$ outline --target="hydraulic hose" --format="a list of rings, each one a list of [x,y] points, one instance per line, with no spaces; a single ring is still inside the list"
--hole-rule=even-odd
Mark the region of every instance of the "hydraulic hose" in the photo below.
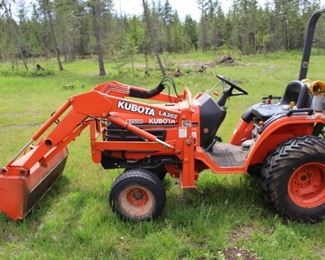
[[[129,92],[129,96],[132,97],[146,99],[153,97],[157,95],[162,92],[165,88],[166,87],[162,84],[159,84],[157,87],[149,91],[140,90],[135,88],[131,88]]]

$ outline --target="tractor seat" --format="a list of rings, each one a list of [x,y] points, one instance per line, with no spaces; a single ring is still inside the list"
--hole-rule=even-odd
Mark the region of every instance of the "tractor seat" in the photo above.
[[[253,118],[257,118],[260,120],[264,121],[276,114],[285,113],[289,110],[290,104],[292,101],[295,102],[295,106],[298,108],[307,108],[311,106],[312,97],[308,93],[307,86],[303,82],[299,81],[291,81],[287,86],[284,95],[278,103],[270,104],[266,104],[262,103],[254,105],[247,109],[245,113],[242,115],[242,119],[247,122],[253,121]]]

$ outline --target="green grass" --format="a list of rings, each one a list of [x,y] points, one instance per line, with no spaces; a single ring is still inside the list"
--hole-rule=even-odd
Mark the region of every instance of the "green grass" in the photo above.
[[[107,197],[112,181],[122,170],[105,171],[91,162],[88,131],[85,131],[69,148],[70,154],[64,175],[45,198],[40,202],[32,213],[22,223],[16,224],[0,214],[0,258],[37,259],[63,259],[67,258],[82,259],[132,258],[137,259],[165,259],[186,258],[209,259],[213,258],[222,259],[229,257],[227,252],[232,251],[236,254],[240,247],[250,255],[265,259],[325,259],[325,222],[313,225],[285,221],[264,205],[259,185],[256,180],[245,176],[216,176],[207,171],[199,178],[197,191],[182,191],[177,184],[177,180],[168,177],[165,183],[167,194],[167,204],[162,218],[157,221],[137,224],[121,222],[108,208]],[[71,96],[91,89],[95,84],[113,79],[129,84],[141,85],[150,88],[156,86],[159,81],[159,72],[152,68],[149,78],[145,77],[142,69],[138,65],[134,75],[129,64],[122,67],[117,71],[117,64],[107,64],[108,77],[98,77],[96,60],[91,59],[65,64],[65,72],[42,77],[1,76],[0,84],[0,165],[6,164],[10,159],[57,107]],[[249,92],[249,96],[232,98],[228,104],[228,115],[218,134],[227,142],[242,113],[250,104],[259,102],[260,98],[268,94],[281,95],[284,90],[286,83],[297,78],[300,61],[300,54],[283,52],[270,55],[248,56],[235,56],[239,65],[210,67],[203,75],[196,73],[198,65],[194,66],[191,73],[175,80],[180,92],[185,84],[195,93],[209,88],[216,83],[215,74],[219,73],[242,82],[241,86]],[[222,55],[194,53],[179,55],[164,55],[165,63],[171,68],[190,62],[202,63],[216,60]],[[310,79],[325,79],[325,56],[314,56],[312,62]],[[50,70],[56,71],[54,60],[37,61]],[[8,64],[0,64],[0,71],[8,70]],[[143,64],[144,60],[140,56],[136,58],[136,64]],[[66,88],[73,84],[73,89]]]

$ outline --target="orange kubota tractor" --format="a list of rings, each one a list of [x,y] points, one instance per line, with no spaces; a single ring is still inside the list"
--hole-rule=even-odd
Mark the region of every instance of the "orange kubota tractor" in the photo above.
[[[76,138],[88,126],[90,130],[91,157],[95,163],[101,163],[106,170],[119,167],[127,169],[116,180],[110,192],[109,201],[114,212],[125,220],[144,220],[156,218],[161,215],[165,204],[165,192],[162,180],[167,172],[172,176],[180,179],[180,187],[185,188],[195,188],[196,181],[203,170],[209,169],[216,173],[234,174],[256,171],[262,176],[262,185],[266,198],[280,214],[288,218],[309,222],[321,221],[325,215],[325,139],[320,137],[325,123],[324,82],[301,82],[306,77],[312,40],[316,22],[324,10],[315,13],[310,21],[299,80],[289,83],[283,96],[279,102],[273,103],[274,97],[269,96],[261,103],[253,106],[245,112],[229,143],[222,143],[216,134],[226,115],[225,105],[229,97],[248,94],[235,83],[222,76],[218,76],[223,86],[223,93],[216,102],[207,92],[193,96],[189,89],[185,88],[182,94],[169,95],[161,92],[166,87],[176,87],[169,77],[163,79],[157,88],[150,91],[137,87],[126,85],[113,81],[99,85],[91,91],[72,97],[58,109],[9,163],[0,170],[0,210],[14,220],[22,220],[62,173],[68,156],[67,145]],[[137,101],[140,99],[149,99],[158,102],[154,104]],[[127,97],[140,98],[135,101]]]

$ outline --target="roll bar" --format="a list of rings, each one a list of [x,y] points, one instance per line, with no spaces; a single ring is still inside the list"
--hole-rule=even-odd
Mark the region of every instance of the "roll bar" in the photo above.
[[[322,9],[315,12],[310,19],[309,22],[306,33],[304,46],[303,55],[301,63],[299,76],[299,80],[305,79],[307,75],[309,64],[310,56],[313,42],[316,25],[321,15],[325,13],[325,9]]]

